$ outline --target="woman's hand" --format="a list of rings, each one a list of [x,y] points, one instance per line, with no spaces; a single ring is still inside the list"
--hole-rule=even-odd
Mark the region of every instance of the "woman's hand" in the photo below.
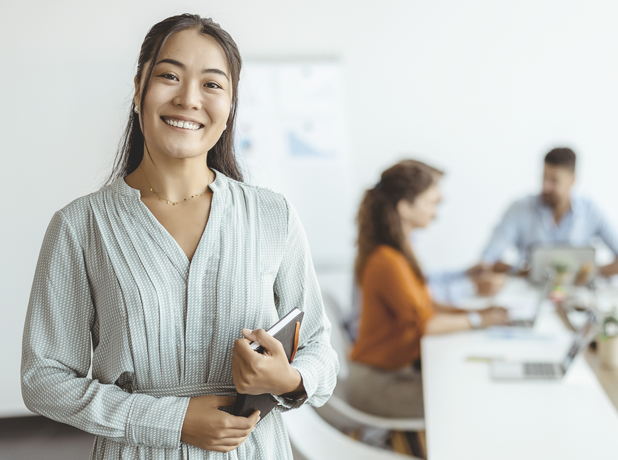
[[[259,411],[254,412],[249,418],[234,416],[218,409],[222,407],[234,406],[235,398],[226,396],[214,396],[208,395],[191,398],[186,412],[181,434],[181,441],[206,450],[221,452],[228,452],[237,448],[250,435],[260,418]]]
[[[294,398],[302,396],[305,392],[300,373],[289,364],[288,359],[281,343],[262,329],[255,330],[243,329],[242,333],[246,337],[236,340],[233,349],[232,364],[233,378],[236,389],[239,393],[256,395],[266,393]],[[251,341],[257,341],[265,350],[263,354],[255,352],[250,346]]]
[[[483,328],[495,325],[508,325],[510,321],[509,316],[507,310],[501,307],[492,306],[486,309],[479,311],[482,320],[481,325]]]

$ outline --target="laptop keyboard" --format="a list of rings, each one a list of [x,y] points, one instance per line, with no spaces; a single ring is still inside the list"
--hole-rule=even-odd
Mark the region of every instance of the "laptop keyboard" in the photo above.
[[[547,377],[555,376],[555,368],[553,364],[549,363],[524,363],[524,371],[526,376],[549,376]]]
[[[517,327],[531,327],[533,326],[533,322],[530,320],[515,320],[511,321],[510,325]]]

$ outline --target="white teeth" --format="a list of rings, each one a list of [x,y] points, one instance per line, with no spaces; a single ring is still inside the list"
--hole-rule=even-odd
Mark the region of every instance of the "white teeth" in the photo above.
[[[191,130],[195,130],[199,129],[201,125],[200,124],[196,124],[188,121],[180,121],[164,119],[165,122],[170,125],[177,127]]]

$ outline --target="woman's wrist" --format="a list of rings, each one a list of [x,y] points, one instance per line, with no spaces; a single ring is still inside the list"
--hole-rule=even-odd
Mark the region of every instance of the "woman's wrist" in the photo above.
[[[467,313],[467,317],[472,329],[478,329],[482,326],[482,322],[483,322],[481,314],[475,311],[472,311]]]
[[[288,365],[288,372],[286,378],[281,380],[283,384],[279,395],[284,397],[293,399],[297,399],[305,394],[305,391],[300,372],[290,365]]]

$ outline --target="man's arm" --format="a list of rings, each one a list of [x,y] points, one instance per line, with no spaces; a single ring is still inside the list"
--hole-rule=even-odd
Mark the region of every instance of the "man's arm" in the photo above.
[[[610,220],[606,217],[602,211],[595,206],[590,209],[597,217],[598,227],[596,235],[599,236],[614,254],[615,259],[612,263],[599,268],[599,273],[603,276],[610,276],[618,274],[618,234],[615,227]]]
[[[482,255],[482,261],[486,264],[494,264],[499,261],[505,250],[511,247],[516,246],[519,234],[519,224],[522,218],[522,212],[521,207],[517,201],[510,206],[503,216],[500,222],[496,227]]]

